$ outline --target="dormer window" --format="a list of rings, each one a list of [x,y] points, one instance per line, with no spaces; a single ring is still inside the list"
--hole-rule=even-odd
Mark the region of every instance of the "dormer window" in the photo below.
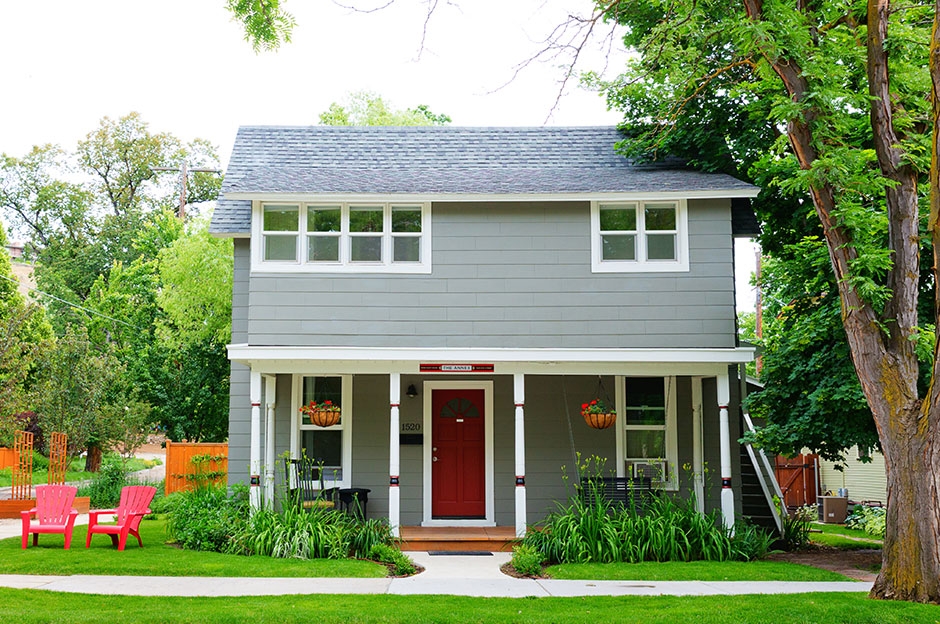
[[[430,205],[422,203],[346,203],[326,204],[304,203],[263,203],[258,206],[256,229],[260,243],[253,257],[253,270],[284,272],[359,272],[430,273]]]
[[[592,202],[591,212],[592,234],[592,272],[654,272],[689,271],[686,202],[680,201],[648,201]]]

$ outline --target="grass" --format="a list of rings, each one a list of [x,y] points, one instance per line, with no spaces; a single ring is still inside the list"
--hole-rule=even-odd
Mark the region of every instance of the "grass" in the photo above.
[[[70,463],[65,478],[66,482],[78,482],[91,480],[96,473],[84,472],[85,458],[75,458]],[[132,458],[127,461],[127,469],[131,472],[147,469],[160,464],[160,460],[147,460]],[[8,487],[12,485],[12,467],[0,469],[0,487]],[[34,470],[32,479],[33,485],[47,484],[47,468]]]
[[[837,573],[809,566],[784,562],[770,561],[735,562],[714,562],[697,561],[693,562],[664,562],[592,564],[560,564],[545,568],[545,574],[555,579],[586,580],[634,580],[657,581],[843,581],[854,580]]]
[[[883,546],[881,540],[861,530],[847,528],[842,525],[814,523],[812,529],[821,533],[814,532],[810,534],[810,540],[814,543],[846,550],[879,549]]]
[[[783,622],[795,624],[850,622],[854,624],[886,624],[939,621],[940,606],[869,600],[864,594],[850,593],[684,597],[663,596],[647,597],[541,598],[479,598],[448,596],[334,595],[194,598],[81,595],[35,590],[0,589],[0,621],[21,624],[40,622],[94,623],[120,621],[148,623],[201,622],[303,623],[362,622],[402,623],[503,622],[537,623],[612,622],[664,623],[687,622],[761,624]]]
[[[63,549],[63,535],[41,535],[38,547],[29,546],[24,552],[19,537],[0,540],[0,574],[28,574],[162,576],[296,577],[337,577],[368,578],[387,576],[387,567],[373,562],[347,559],[335,560],[316,559],[312,560],[280,559],[265,557],[250,557],[183,550],[165,543],[165,522],[161,519],[145,519],[141,525],[141,534],[145,548],[140,548],[134,538],[129,536],[125,552],[117,552],[107,536],[95,535],[89,550],[84,547],[86,533],[85,526],[76,526],[71,549],[67,551]]]

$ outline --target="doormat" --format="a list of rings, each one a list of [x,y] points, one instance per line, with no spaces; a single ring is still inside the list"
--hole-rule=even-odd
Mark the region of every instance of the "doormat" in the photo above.
[[[481,551],[428,551],[429,556],[493,556],[493,552]]]

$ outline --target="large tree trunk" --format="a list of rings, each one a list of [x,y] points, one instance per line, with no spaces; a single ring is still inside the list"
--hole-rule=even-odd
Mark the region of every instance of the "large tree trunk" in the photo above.
[[[907,162],[894,123],[893,99],[891,94],[889,54],[885,46],[890,11],[889,0],[868,0],[867,27],[868,76],[873,139],[882,174],[894,183],[887,187],[885,199],[889,223],[888,246],[894,253],[886,284],[893,293],[880,314],[856,292],[851,280],[853,262],[857,257],[851,234],[835,216],[836,190],[824,183],[809,190],[823,228],[842,303],[843,321],[857,374],[874,416],[887,466],[888,505],[882,569],[871,593],[871,597],[940,603],[940,430],[940,369],[940,352],[936,352],[931,387],[925,400],[917,395],[918,366],[915,351],[919,265],[917,174]],[[813,133],[821,112],[809,106],[788,123],[788,138],[801,169],[810,169],[818,158]],[[771,46],[764,53],[794,102],[803,102],[813,88],[798,64]],[[938,280],[936,253],[940,253],[939,198],[933,197],[931,227],[935,253],[935,284]],[[939,36],[935,28],[930,65],[935,82],[935,98],[940,92],[940,62],[937,58]],[[750,19],[764,21],[763,0],[742,0]],[[931,177],[933,193],[939,193],[935,137],[935,159]],[[940,106],[934,101],[934,122],[940,115]],[[940,298],[934,315],[940,319]],[[935,1],[940,20],[940,0]]]

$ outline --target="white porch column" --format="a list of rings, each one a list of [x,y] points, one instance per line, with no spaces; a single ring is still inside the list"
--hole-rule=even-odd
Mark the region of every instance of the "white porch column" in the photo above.
[[[514,389],[515,419],[515,522],[516,537],[525,537],[527,515],[525,477],[525,437],[524,414],[525,392],[525,376],[521,373],[515,373],[513,377]]]
[[[696,508],[699,513],[704,513],[704,469],[702,432],[703,421],[702,377],[692,377],[691,382],[691,392],[693,416],[693,458],[692,467],[693,489],[696,499]]]
[[[734,525],[734,496],[732,488],[732,466],[729,412],[728,405],[730,401],[729,375],[725,372],[717,376],[717,395],[719,407],[720,447],[720,463],[722,488],[721,493],[721,505],[723,520],[726,528],[733,529]]]
[[[400,537],[400,492],[399,487],[400,465],[400,417],[399,413],[400,401],[400,373],[390,373],[390,418],[389,461],[389,523],[393,536]]]
[[[261,397],[262,381],[261,374],[251,369],[250,376],[249,395],[251,407],[249,460],[250,464],[249,495],[250,504],[253,509],[259,509],[261,505],[261,479],[260,475],[261,469]]]
[[[267,506],[273,509],[275,485],[275,421],[276,377],[265,375],[264,380],[264,394],[266,413],[265,446],[264,468],[265,472],[265,484],[264,499]]]

